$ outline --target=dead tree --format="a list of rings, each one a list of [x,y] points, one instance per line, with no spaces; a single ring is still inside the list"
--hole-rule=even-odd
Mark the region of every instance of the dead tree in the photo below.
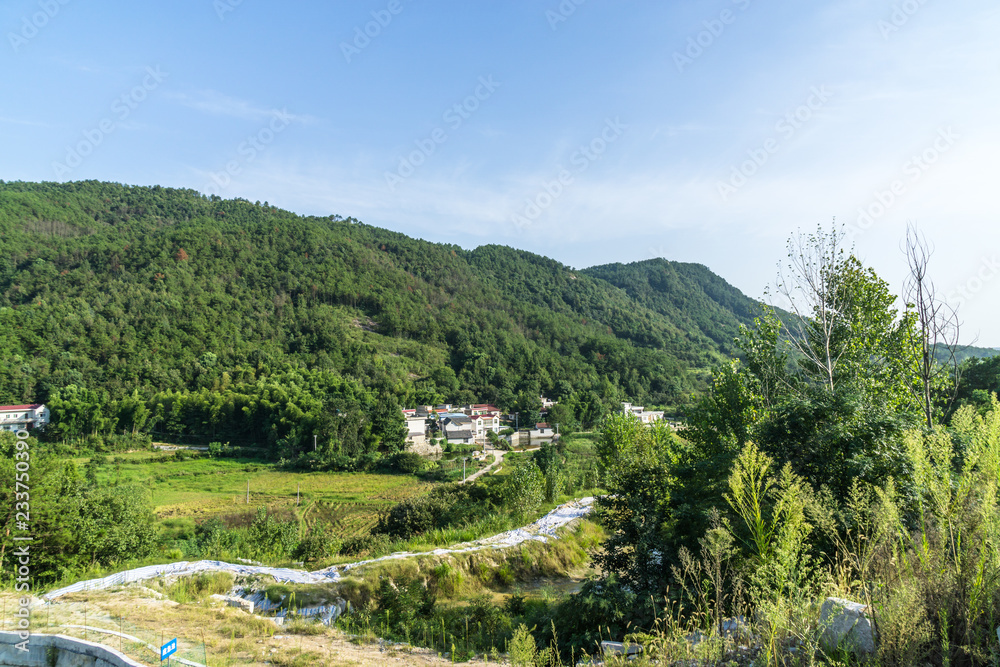
[[[911,384],[911,389],[919,402],[928,428],[934,427],[934,411],[936,394],[940,391],[949,406],[957,395],[960,376],[960,366],[957,354],[957,349],[961,324],[956,310],[939,298],[933,282],[928,275],[928,265],[933,249],[922,234],[911,223],[908,227],[903,249],[908,261],[909,272],[903,288],[903,297],[909,311],[915,319],[917,340],[914,348],[915,382]]]

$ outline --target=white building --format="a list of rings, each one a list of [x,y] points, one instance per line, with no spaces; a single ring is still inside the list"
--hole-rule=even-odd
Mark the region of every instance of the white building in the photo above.
[[[427,442],[427,429],[426,418],[422,416],[407,415],[405,418],[407,423],[407,429],[408,431],[407,440],[413,444],[418,445],[425,445]]]
[[[646,411],[643,406],[637,406],[627,402],[622,402],[622,406],[623,412],[631,413],[638,417],[643,424],[651,424],[656,421],[662,420],[664,416],[664,411]]]
[[[43,427],[50,422],[50,412],[44,404],[24,404],[22,405],[12,405],[0,406],[0,430],[16,431],[21,430],[30,430]]]
[[[499,414],[494,412],[475,416],[471,420],[472,424],[475,428],[475,435],[477,439],[482,439],[486,438],[486,432],[491,431],[498,434],[500,430],[500,423]]]
[[[536,423],[534,428],[531,432],[531,437],[534,438],[540,437],[544,438],[553,436],[554,432],[553,427],[547,423]]]
[[[475,436],[475,429],[476,427],[471,418],[463,413],[447,413],[438,415],[441,430],[445,438],[450,442],[460,442],[468,445]]]

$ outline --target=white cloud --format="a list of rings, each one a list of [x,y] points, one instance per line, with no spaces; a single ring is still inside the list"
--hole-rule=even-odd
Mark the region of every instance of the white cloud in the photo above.
[[[270,118],[278,114],[286,115],[291,121],[308,125],[317,121],[313,116],[292,114],[283,109],[260,107],[248,101],[237,98],[212,90],[203,90],[192,93],[174,92],[165,92],[164,96],[186,107],[209,114],[258,121]]]

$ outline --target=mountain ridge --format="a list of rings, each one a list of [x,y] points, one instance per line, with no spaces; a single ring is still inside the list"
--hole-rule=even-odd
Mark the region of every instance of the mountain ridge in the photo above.
[[[224,391],[227,382],[296,367],[333,373],[407,404],[491,401],[506,409],[528,406],[543,394],[568,403],[581,423],[592,423],[624,399],[677,408],[706,387],[711,369],[735,352],[732,341],[740,324],[750,324],[756,302],[702,265],[657,259],[576,269],[541,255],[494,244],[469,249],[421,240],[339,216],[301,216],[260,202],[204,196],[192,190],[83,181],[67,183],[0,182],[0,245],[0,402],[43,401],[68,384],[103,392],[113,399],[169,391]]]

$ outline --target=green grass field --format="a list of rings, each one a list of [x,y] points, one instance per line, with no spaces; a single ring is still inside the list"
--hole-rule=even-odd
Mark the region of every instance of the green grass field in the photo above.
[[[193,530],[194,524],[214,516],[220,517],[251,514],[260,506],[295,515],[303,531],[317,523],[330,525],[337,536],[343,539],[368,532],[376,523],[379,515],[400,501],[429,492],[437,484],[409,475],[397,474],[288,472],[269,462],[251,459],[215,458],[179,458],[174,452],[139,451],[105,456],[97,474],[99,482],[134,483],[149,489],[158,527],[163,537],[180,536]],[[583,466],[594,458],[593,434],[574,434],[565,438],[568,474],[579,476]],[[445,467],[437,472],[441,482],[461,480],[461,464],[456,459],[443,462]],[[430,543],[453,537],[458,541],[478,537],[491,527],[478,526],[473,529],[450,531]],[[500,476],[509,473],[515,460],[532,454],[511,452],[499,472]],[[467,473],[471,473],[483,465],[469,460]],[[91,457],[74,459],[82,471]],[[251,493],[247,502],[247,482]]]
[[[186,460],[176,460],[162,452],[134,452],[112,457],[98,471],[98,481],[136,483],[149,489],[153,506],[159,523],[166,528],[215,516],[243,513],[261,506],[293,512],[306,527],[317,521],[329,522],[341,537],[348,537],[365,531],[375,524],[378,514],[401,500],[428,492],[434,485],[409,475],[354,473],[289,472],[277,469],[273,464],[249,460],[199,458]],[[77,459],[77,464],[81,469],[90,458]],[[301,503],[296,505],[296,492],[301,492]],[[250,490],[249,505],[247,501],[248,480]]]

